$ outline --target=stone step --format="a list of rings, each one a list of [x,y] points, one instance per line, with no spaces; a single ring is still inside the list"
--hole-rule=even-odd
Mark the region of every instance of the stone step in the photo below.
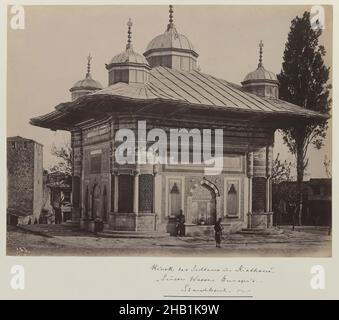
[[[264,232],[255,232],[247,230],[248,231],[242,230],[237,233],[242,234],[257,235],[263,235],[267,233],[263,231]]]
[[[98,232],[97,235],[101,237],[112,238],[159,238],[170,237],[170,234],[168,233],[163,232],[159,231],[125,231],[109,230],[105,230],[101,232]]]
[[[275,228],[244,228],[239,231],[238,232],[238,233],[243,234],[255,234],[259,235],[268,234],[279,234],[283,233],[283,230]]]
[[[70,225],[79,226],[80,224],[80,222],[78,221],[66,220],[68,221],[61,223],[64,225]]]
[[[249,232],[260,233],[264,232],[268,230],[267,228],[245,228],[241,229],[241,233],[242,231],[245,232]]]

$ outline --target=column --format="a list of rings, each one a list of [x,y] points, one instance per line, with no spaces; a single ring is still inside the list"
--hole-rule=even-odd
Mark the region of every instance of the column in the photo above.
[[[251,219],[252,211],[252,177],[248,177],[248,228],[251,228],[252,226],[252,217]]]
[[[158,173],[153,173],[153,188],[152,203],[152,213],[157,213],[155,212],[155,208],[156,192],[156,174]]]
[[[248,181],[248,228],[251,228],[252,226],[252,221],[251,217],[252,213],[252,188],[253,170],[253,160],[254,162],[253,156],[254,158],[253,152],[249,152],[248,155],[247,171]]]
[[[112,178],[112,174],[110,173],[108,177],[108,185],[106,187],[106,208],[107,222],[109,219],[109,214],[112,210],[111,205],[111,194],[112,194],[111,190],[112,182],[111,183]]]
[[[118,190],[119,176],[116,172],[114,175],[114,205],[113,212],[116,213],[118,212]]]
[[[133,208],[133,212],[137,215],[138,215],[139,203],[139,173],[140,172],[136,171],[134,177],[134,191]]]
[[[153,183],[152,204],[152,208],[151,212],[155,214],[154,217],[154,231],[158,230],[157,229],[158,219],[159,218],[155,209],[156,203],[155,204],[156,198],[156,178],[157,172],[155,171],[153,171]]]
[[[83,158],[84,158],[83,154],[82,135],[81,131],[72,131],[71,134],[72,161],[72,217],[72,221],[79,222],[81,217],[82,202],[83,168]]]
[[[270,179],[270,198],[269,209],[271,213],[273,210],[273,201],[272,203],[273,199],[273,195],[272,194],[273,192],[272,179]]]
[[[157,214],[157,221],[162,224],[164,217],[162,210],[162,176],[160,173],[156,173],[158,174],[154,175],[154,185],[155,187],[153,191],[153,195],[154,195],[153,199],[153,203],[154,207],[153,208],[153,212]]]
[[[152,211],[153,213],[157,213],[155,207],[156,209],[156,178],[159,171],[159,168],[157,164],[155,165],[153,165],[153,192],[152,207]]]
[[[78,176],[73,175],[72,178],[72,221],[79,221],[80,219],[80,191],[81,193],[80,186],[80,177]]]
[[[271,181],[273,162],[273,146],[269,144],[266,148],[266,198],[265,211],[268,213],[267,218],[267,226],[268,228],[272,226],[273,222],[273,217],[271,213],[272,210],[271,205]]]
[[[270,177],[267,177],[266,182],[266,201],[265,210],[266,212],[270,212]]]
[[[217,220],[219,218],[224,218],[224,214],[225,213],[221,212],[221,198],[220,196],[216,196],[216,216]]]
[[[81,218],[87,219],[86,215],[85,210],[87,204],[86,203],[86,196],[85,191],[86,193],[85,182],[85,156],[83,151],[82,149],[81,155],[82,153],[82,157],[81,164],[82,162],[81,179],[81,195],[80,199],[81,199],[80,205],[81,209]]]

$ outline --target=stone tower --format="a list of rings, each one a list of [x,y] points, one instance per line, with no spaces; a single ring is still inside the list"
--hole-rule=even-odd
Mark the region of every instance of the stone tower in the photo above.
[[[7,205],[9,216],[8,222],[16,221],[17,223],[22,224],[38,222],[40,217],[43,193],[43,146],[39,143],[33,140],[17,136],[7,138],[7,180],[8,188]]]

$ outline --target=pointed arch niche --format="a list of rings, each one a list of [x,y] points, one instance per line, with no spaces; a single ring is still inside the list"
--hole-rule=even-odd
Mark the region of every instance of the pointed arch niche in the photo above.
[[[242,181],[243,180],[239,177],[226,177],[224,180],[224,216],[228,218],[239,218],[241,214],[242,208],[241,203]]]
[[[186,221],[190,224],[202,225],[204,224],[209,225],[214,224],[216,220],[220,217],[220,207],[221,199],[219,191],[217,187],[211,182],[206,179],[199,180],[190,188],[187,200],[187,217]]]
[[[183,210],[185,215],[184,200],[185,181],[184,177],[173,176],[170,176],[166,177],[166,216],[170,217],[174,217],[178,215],[181,209],[182,210]]]

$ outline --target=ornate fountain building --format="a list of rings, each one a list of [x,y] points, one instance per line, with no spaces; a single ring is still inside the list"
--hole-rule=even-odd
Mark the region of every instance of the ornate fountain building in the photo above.
[[[173,9],[170,5],[170,18],[166,31],[150,41],[143,56],[133,50],[131,38],[132,22],[128,21],[128,42],[124,51],[114,56],[106,66],[108,73],[108,86],[104,88],[92,78],[89,63],[86,78],[77,82],[71,89],[72,101],[59,104],[51,113],[31,119],[31,124],[55,130],[66,130],[71,132],[73,155],[73,178],[72,187],[73,203],[72,220],[88,230],[94,230],[95,221],[103,221],[105,234],[129,232],[143,233],[172,232],[174,218],[183,210],[187,235],[206,234],[210,233],[217,218],[221,217],[225,230],[234,231],[244,228],[269,228],[272,224],[272,190],[271,181],[274,134],[276,129],[295,125],[300,121],[309,121],[324,116],[278,99],[279,86],[276,75],[263,67],[261,42],[259,64],[256,70],[248,74],[240,86],[201,72],[197,68],[198,55],[189,39],[178,32],[173,22]],[[217,175],[205,175],[203,166],[195,164],[118,164],[115,157],[116,144],[114,137],[118,129],[130,129],[138,136],[138,121],[147,121],[147,131],[158,127],[169,133],[171,129],[223,129],[223,171]]]

